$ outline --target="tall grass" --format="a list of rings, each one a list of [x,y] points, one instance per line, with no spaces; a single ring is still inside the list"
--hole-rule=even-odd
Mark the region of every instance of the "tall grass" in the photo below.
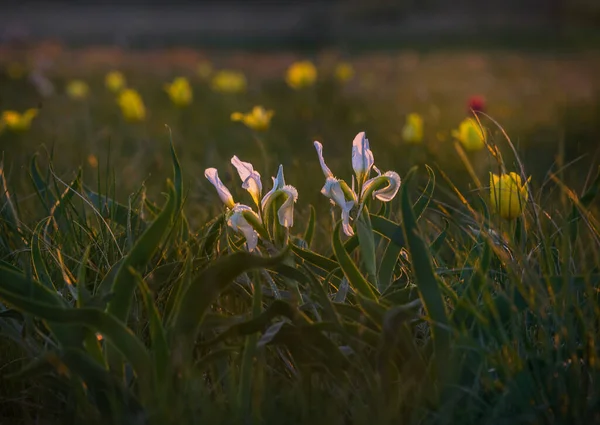
[[[440,169],[414,167],[404,176],[399,197],[391,205],[370,201],[364,213],[369,215],[359,236],[342,237],[339,222],[331,228],[329,217],[315,214],[296,224],[286,244],[268,231],[273,240],[260,243],[255,253],[246,253],[241,238],[229,230],[221,213],[201,227],[191,227],[182,207],[188,200],[178,157],[171,145],[173,173],[164,186],[166,196],[151,202],[142,187],[123,205],[110,196],[118,181],[107,181],[105,188],[89,188],[79,170],[68,180],[56,175],[50,161],[41,169],[35,156],[28,169],[39,212],[37,220],[24,220],[3,172],[0,284],[3,376],[1,412],[7,423],[189,424],[202,423],[331,423],[335,424],[450,423],[599,423],[599,334],[600,236],[595,199],[600,187],[600,173],[578,193],[561,182],[560,172],[550,173],[547,181],[529,186],[531,195],[523,215],[515,221],[505,221],[487,207],[488,187],[465,193]],[[372,234],[371,254],[358,240]],[[496,168],[507,167],[494,145]],[[313,241],[317,231],[328,235],[328,243]],[[552,187],[562,196],[547,195]]]

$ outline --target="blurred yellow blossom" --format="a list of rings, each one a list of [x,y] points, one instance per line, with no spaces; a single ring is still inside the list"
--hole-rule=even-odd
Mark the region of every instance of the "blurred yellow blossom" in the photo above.
[[[118,103],[121,109],[123,115],[126,120],[131,121],[141,121],[145,119],[146,113],[145,106],[141,97],[138,92],[132,89],[124,89],[119,95],[118,99]]]
[[[498,175],[490,173],[490,199],[491,209],[499,213],[501,217],[511,220],[519,216],[522,212],[526,204],[528,197],[528,193],[526,184],[530,179],[523,185],[520,175],[512,171],[511,173]]]
[[[354,77],[355,72],[353,67],[350,63],[342,62],[337,65],[335,69],[335,78],[342,83],[344,83],[350,80]]]
[[[23,131],[28,130],[30,126],[33,119],[37,114],[39,110],[31,108],[22,113],[17,112],[12,110],[3,111],[1,117],[0,122],[0,126],[5,127],[11,130],[16,131]]]
[[[107,74],[105,78],[105,85],[110,91],[114,92],[118,92],[126,87],[126,83],[125,78],[121,72],[116,71],[112,71]]]
[[[188,80],[184,77],[176,77],[171,84],[165,85],[165,90],[168,94],[171,100],[175,105],[180,106],[187,106],[192,102],[193,98],[192,88],[191,87]]]
[[[244,74],[238,71],[222,70],[215,75],[212,80],[212,87],[214,91],[225,93],[239,93],[245,91],[247,83],[246,78]]]
[[[213,69],[212,64],[208,61],[204,61],[200,63],[199,63],[197,67],[197,74],[203,79],[208,79],[212,73]]]
[[[98,166],[98,160],[96,156],[92,154],[89,154],[87,158],[88,164],[93,168],[97,168]]]
[[[406,122],[402,130],[402,137],[405,142],[410,143],[417,144],[422,142],[423,138],[423,120],[420,114],[412,113],[407,116]]]
[[[246,126],[254,130],[259,131],[263,131],[268,129],[272,117],[275,111],[271,110],[267,110],[260,106],[254,106],[251,112],[244,114],[239,112],[235,112],[231,114],[231,121],[239,121],[243,122]]]
[[[89,93],[89,89],[88,84],[81,80],[71,80],[67,85],[66,91],[69,97],[73,99],[83,99],[87,97]]]
[[[309,61],[294,62],[287,70],[286,77],[287,84],[294,89],[299,89],[313,85],[315,83],[317,76],[317,70],[313,63]]]
[[[24,77],[26,73],[26,68],[22,63],[18,62],[12,62],[7,65],[6,69],[6,73],[9,78],[15,80],[20,79]]]
[[[481,149],[485,146],[485,130],[480,127],[478,122],[471,118],[467,118],[460,123],[458,130],[453,130],[452,133],[453,137],[459,141],[467,151],[477,151]]]

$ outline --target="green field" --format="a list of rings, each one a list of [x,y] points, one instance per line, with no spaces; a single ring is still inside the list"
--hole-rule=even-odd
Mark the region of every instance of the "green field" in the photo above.
[[[346,57],[330,50],[307,58],[285,53],[201,52],[187,49],[135,52],[99,48],[76,50],[47,45],[27,50],[0,50],[0,148],[2,152],[0,218],[0,423],[18,424],[399,424],[600,424],[600,336],[600,224],[598,215],[600,115],[600,61],[596,52],[546,53],[459,51],[364,53]],[[144,102],[145,115],[139,122],[125,119],[117,94],[104,86],[107,72],[119,70]],[[231,162],[233,156],[252,164],[263,178],[257,206]],[[303,59],[316,63],[317,80],[295,89],[285,79],[287,67]],[[470,151],[454,130],[469,116],[486,131],[480,149]],[[233,113],[249,111],[258,104],[274,112],[271,121],[258,131],[230,118]],[[215,89],[214,75],[221,70],[237,70],[245,76],[246,88],[232,94]],[[180,75],[188,80],[193,97],[184,107],[173,103],[164,87]],[[411,144],[404,138],[406,117],[413,112],[423,118],[423,137]],[[246,212],[234,205],[205,178],[205,169],[214,167],[236,203],[247,205]],[[77,78],[89,87],[80,99],[69,95],[67,88]],[[334,70],[343,61],[352,64],[353,77],[341,82]],[[35,109],[35,117],[19,131],[14,113]],[[484,113],[469,112],[468,99],[475,95],[485,97]],[[521,178],[491,186],[490,174],[513,173]],[[364,130],[371,150],[360,142],[353,155],[353,138]],[[322,143],[324,160],[332,175],[321,166],[313,141]],[[281,164],[286,182],[271,190]],[[340,196],[349,214],[348,227],[341,219]],[[39,81],[52,84],[53,90],[43,94]],[[395,173],[402,179],[398,192],[392,189]]]

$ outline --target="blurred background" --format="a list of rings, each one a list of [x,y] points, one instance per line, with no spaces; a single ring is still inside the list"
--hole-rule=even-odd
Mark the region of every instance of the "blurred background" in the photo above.
[[[279,162],[300,190],[303,208],[310,202],[328,207],[318,193],[323,182],[311,141],[322,141],[331,167],[344,176],[350,171],[350,142],[357,132],[366,130],[380,168],[404,172],[415,163],[426,162],[454,172],[453,181],[471,181],[453,145],[452,131],[470,114],[470,98],[483,98],[491,138],[509,155],[508,134],[540,186],[558,164],[570,164],[565,175],[581,187],[589,177],[600,142],[600,2],[596,0],[414,0],[228,1],[224,0],[50,1],[17,0],[4,3],[0,17],[0,110],[40,109],[28,132],[0,134],[0,145],[10,177],[18,183],[34,152],[50,152],[57,171],[66,176],[82,163],[87,180],[94,181],[109,160],[119,182],[116,196],[124,198],[144,181],[149,189],[162,190],[168,161],[164,152],[170,126],[195,198],[216,200],[201,173],[205,167],[219,166],[227,184],[237,184],[228,160],[235,154],[255,164],[267,180]],[[111,71],[123,72],[128,86],[138,91],[148,112],[143,123],[133,124],[123,121],[113,93],[105,88],[105,75]],[[275,112],[268,131],[256,133],[229,119],[233,112],[247,112],[259,104]],[[316,84],[301,90],[292,89],[285,80],[287,67],[301,60],[311,60],[319,70]],[[189,80],[194,96],[192,104],[177,108],[165,93],[165,85],[180,76]],[[225,93],[215,86],[215,76],[224,69],[240,72],[248,83],[237,93]],[[409,143],[401,136],[408,114],[418,113],[424,121],[424,138],[419,147]],[[490,166],[490,158],[484,151],[470,156],[484,182]],[[76,79],[90,88],[80,99],[72,97],[66,87]],[[349,65],[345,76],[339,77],[339,64]],[[256,140],[269,152],[266,162]]]
[[[417,43],[433,47],[456,42],[472,44],[510,43],[516,46],[545,45],[575,41],[586,44],[598,41],[597,29],[600,24],[600,3],[595,0],[370,0],[271,1],[191,0],[183,1],[149,0],[105,1],[77,0],[14,0],[5,3],[0,19],[5,38],[29,36],[39,38],[59,38],[72,44],[101,43],[130,47],[178,45],[191,46],[273,48],[321,48],[344,44],[366,48],[397,47],[402,44]]]

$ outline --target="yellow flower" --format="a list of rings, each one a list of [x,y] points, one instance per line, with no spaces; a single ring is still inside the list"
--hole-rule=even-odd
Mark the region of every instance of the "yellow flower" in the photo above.
[[[199,63],[197,67],[197,74],[203,79],[208,79],[212,73],[213,69],[211,63],[207,61],[202,61],[204,62]]]
[[[250,113],[245,114],[237,112],[231,114],[231,121],[239,121],[243,122],[246,126],[254,130],[259,131],[263,131],[268,129],[272,117],[275,112],[272,110],[266,110],[261,106],[255,106]]]
[[[286,79],[287,84],[294,89],[299,89],[313,85],[315,83],[317,76],[317,70],[313,63],[309,61],[294,62],[287,70]]]
[[[521,214],[526,204],[528,198],[528,194],[526,184],[522,184],[520,175],[512,171],[511,173],[498,175],[490,173],[490,202],[492,210],[499,212],[500,216],[506,219],[512,220]]]
[[[14,131],[23,131],[27,130],[30,126],[33,119],[37,114],[39,110],[31,108],[27,110],[23,113],[19,113],[15,111],[9,110],[3,111],[1,116],[0,123],[2,126]]]
[[[15,80],[23,78],[26,73],[26,67],[22,64],[18,62],[12,62],[8,64],[6,69],[6,73],[10,79],[14,79]]]
[[[146,113],[145,107],[143,101],[138,92],[132,89],[124,89],[119,95],[118,99],[118,103],[121,109],[122,113],[124,117],[127,121],[141,121],[145,119]]]
[[[84,81],[80,80],[71,80],[68,84],[66,89],[68,96],[74,99],[83,99],[87,97],[89,93],[89,87]]]
[[[402,137],[405,142],[417,144],[422,142],[423,138],[423,120],[420,114],[412,113],[407,116],[406,122],[402,130]]]
[[[190,104],[193,100],[193,96],[192,89],[187,79],[183,77],[176,77],[171,84],[165,85],[165,89],[173,103],[178,106],[186,106]]]
[[[126,84],[125,78],[122,73],[116,71],[112,71],[107,74],[105,78],[105,86],[111,91],[116,93],[125,88]]]
[[[239,93],[245,91],[247,82],[246,83],[246,78],[243,73],[236,71],[222,70],[215,75],[212,80],[212,89],[218,92],[229,93]]]
[[[354,70],[351,64],[346,62],[344,62],[337,65],[335,69],[335,78],[342,83],[344,83],[350,80],[354,77]]]
[[[452,134],[463,146],[468,151],[477,151],[481,149],[485,146],[485,130],[480,127],[478,122],[471,118],[467,118],[460,123],[458,130],[453,130]]]

